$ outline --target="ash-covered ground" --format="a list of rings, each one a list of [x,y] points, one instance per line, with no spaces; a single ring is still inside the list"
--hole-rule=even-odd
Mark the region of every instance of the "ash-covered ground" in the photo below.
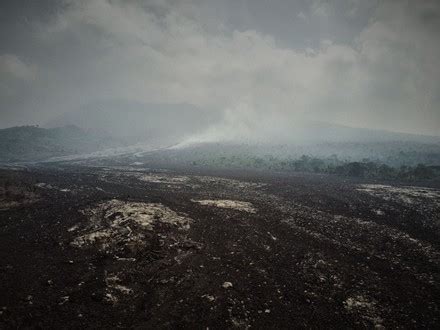
[[[193,329],[256,328],[439,328],[440,321],[440,189],[358,181],[325,175],[229,170],[208,170],[183,168],[171,170],[154,169],[141,166],[90,166],[65,164],[8,168],[0,169],[0,328],[189,328]]]

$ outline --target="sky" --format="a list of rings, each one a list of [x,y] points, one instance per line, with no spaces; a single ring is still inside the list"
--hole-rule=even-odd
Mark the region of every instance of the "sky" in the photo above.
[[[243,134],[269,134],[281,130],[286,132],[305,121],[321,121],[344,125],[420,134],[440,135],[440,1],[370,0],[148,0],[144,1],[92,0],[2,0],[0,4],[0,128],[17,125],[36,124],[45,125],[66,113],[73,115],[91,104],[127,100],[140,104],[183,104],[193,106],[203,112],[221,114],[221,121],[209,128],[209,132],[219,137]]]

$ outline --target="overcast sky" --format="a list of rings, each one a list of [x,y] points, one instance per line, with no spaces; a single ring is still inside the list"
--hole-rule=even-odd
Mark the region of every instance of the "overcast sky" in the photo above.
[[[204,111],[224,112],[227,120],[221,124],[245,131],[259,128],[259,122],[274,127],[304,120],[318,120],[358,127],[378,128],[396,131],[440,135],[440,1],[308,0],[151,0],[144,1],[83,0],[2,0],[0,6],[0,127],[28,124],[43,124],[65,112],[73,112],[85,105],[101,100],[123,99],[143,103],[183,103],[196,106]]]

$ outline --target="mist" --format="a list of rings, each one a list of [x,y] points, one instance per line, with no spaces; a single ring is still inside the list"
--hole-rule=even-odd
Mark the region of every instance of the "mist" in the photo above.
[[[45,1],[38,5],[23,1],[4,1],[1,6],[0,92],[1,128],[35,123],[45,127],[74,124],[88,130],[95,130],[125,137],[133,134],[143,138],[159,137],[164,132],[176,131],[174,140],[191,141],[253,140],[258,141],[294,141],[311,132],[307,128],[317,122],[354,127],[418,134],[438,135],[440,127],[440,67],[437,62],[440,57],[440,4],[436,1],[323,1],[277,1],[269,3],[264,1],[117,1],[102,0],[82,1]],[[108,130],[96,116],[96,112],[106,113]],[[145,133],[141,128],[145,120]]]
[[[440,328],[440,0],[0,0],[0,329],[150,329],[291,329],[371,329]]]

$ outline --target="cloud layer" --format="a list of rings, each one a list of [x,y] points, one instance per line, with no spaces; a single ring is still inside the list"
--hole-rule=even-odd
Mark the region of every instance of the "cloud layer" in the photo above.
[[[235,2],[219,8],[216,16],[214,1],[211,5],[201,1],[139,1],[82,0],[64,2],[50,19],[34,22],[34,31],[27,36],[34,46],[26,56],[26,62],[15,55],[0,55],[0,70],[6,78],[1,80],[2,107],[9,106],[26,119],[50,118],[64,111],[73,111],[82,104],[102,99],[125,99],[148,103],[185,103],[195,105],[203,109],[226,113],[226,121],[220,124],[226,134],[269,134],[280,129],[288,130],[290,126],[305,120],[319,120],[361,127],[369,127],[416,133],[437,134],[440,130],[440,67],[437,62],[440,57],[440,5],[435,1],[386,1],[368,8],[359,1],[308,1],[290,16],[297,26],[309,27],[334,21],[341,15],[348,21],[362,18],[366,23],[353,38],[341,41],[337,29],[330,35],[324,31],[311,42],[306,41],[300,46],[275,33],[276,29],[252,21],[256,16],[252,2]],[[234,23],[234,8],[239,3],[240,17],[249,24]],[[11,111],[3,115],[12,123],[17,118]],[[26,85],[14,83],[14,79],[26,81]],[[307,34],[297,30],[295,34]]]

